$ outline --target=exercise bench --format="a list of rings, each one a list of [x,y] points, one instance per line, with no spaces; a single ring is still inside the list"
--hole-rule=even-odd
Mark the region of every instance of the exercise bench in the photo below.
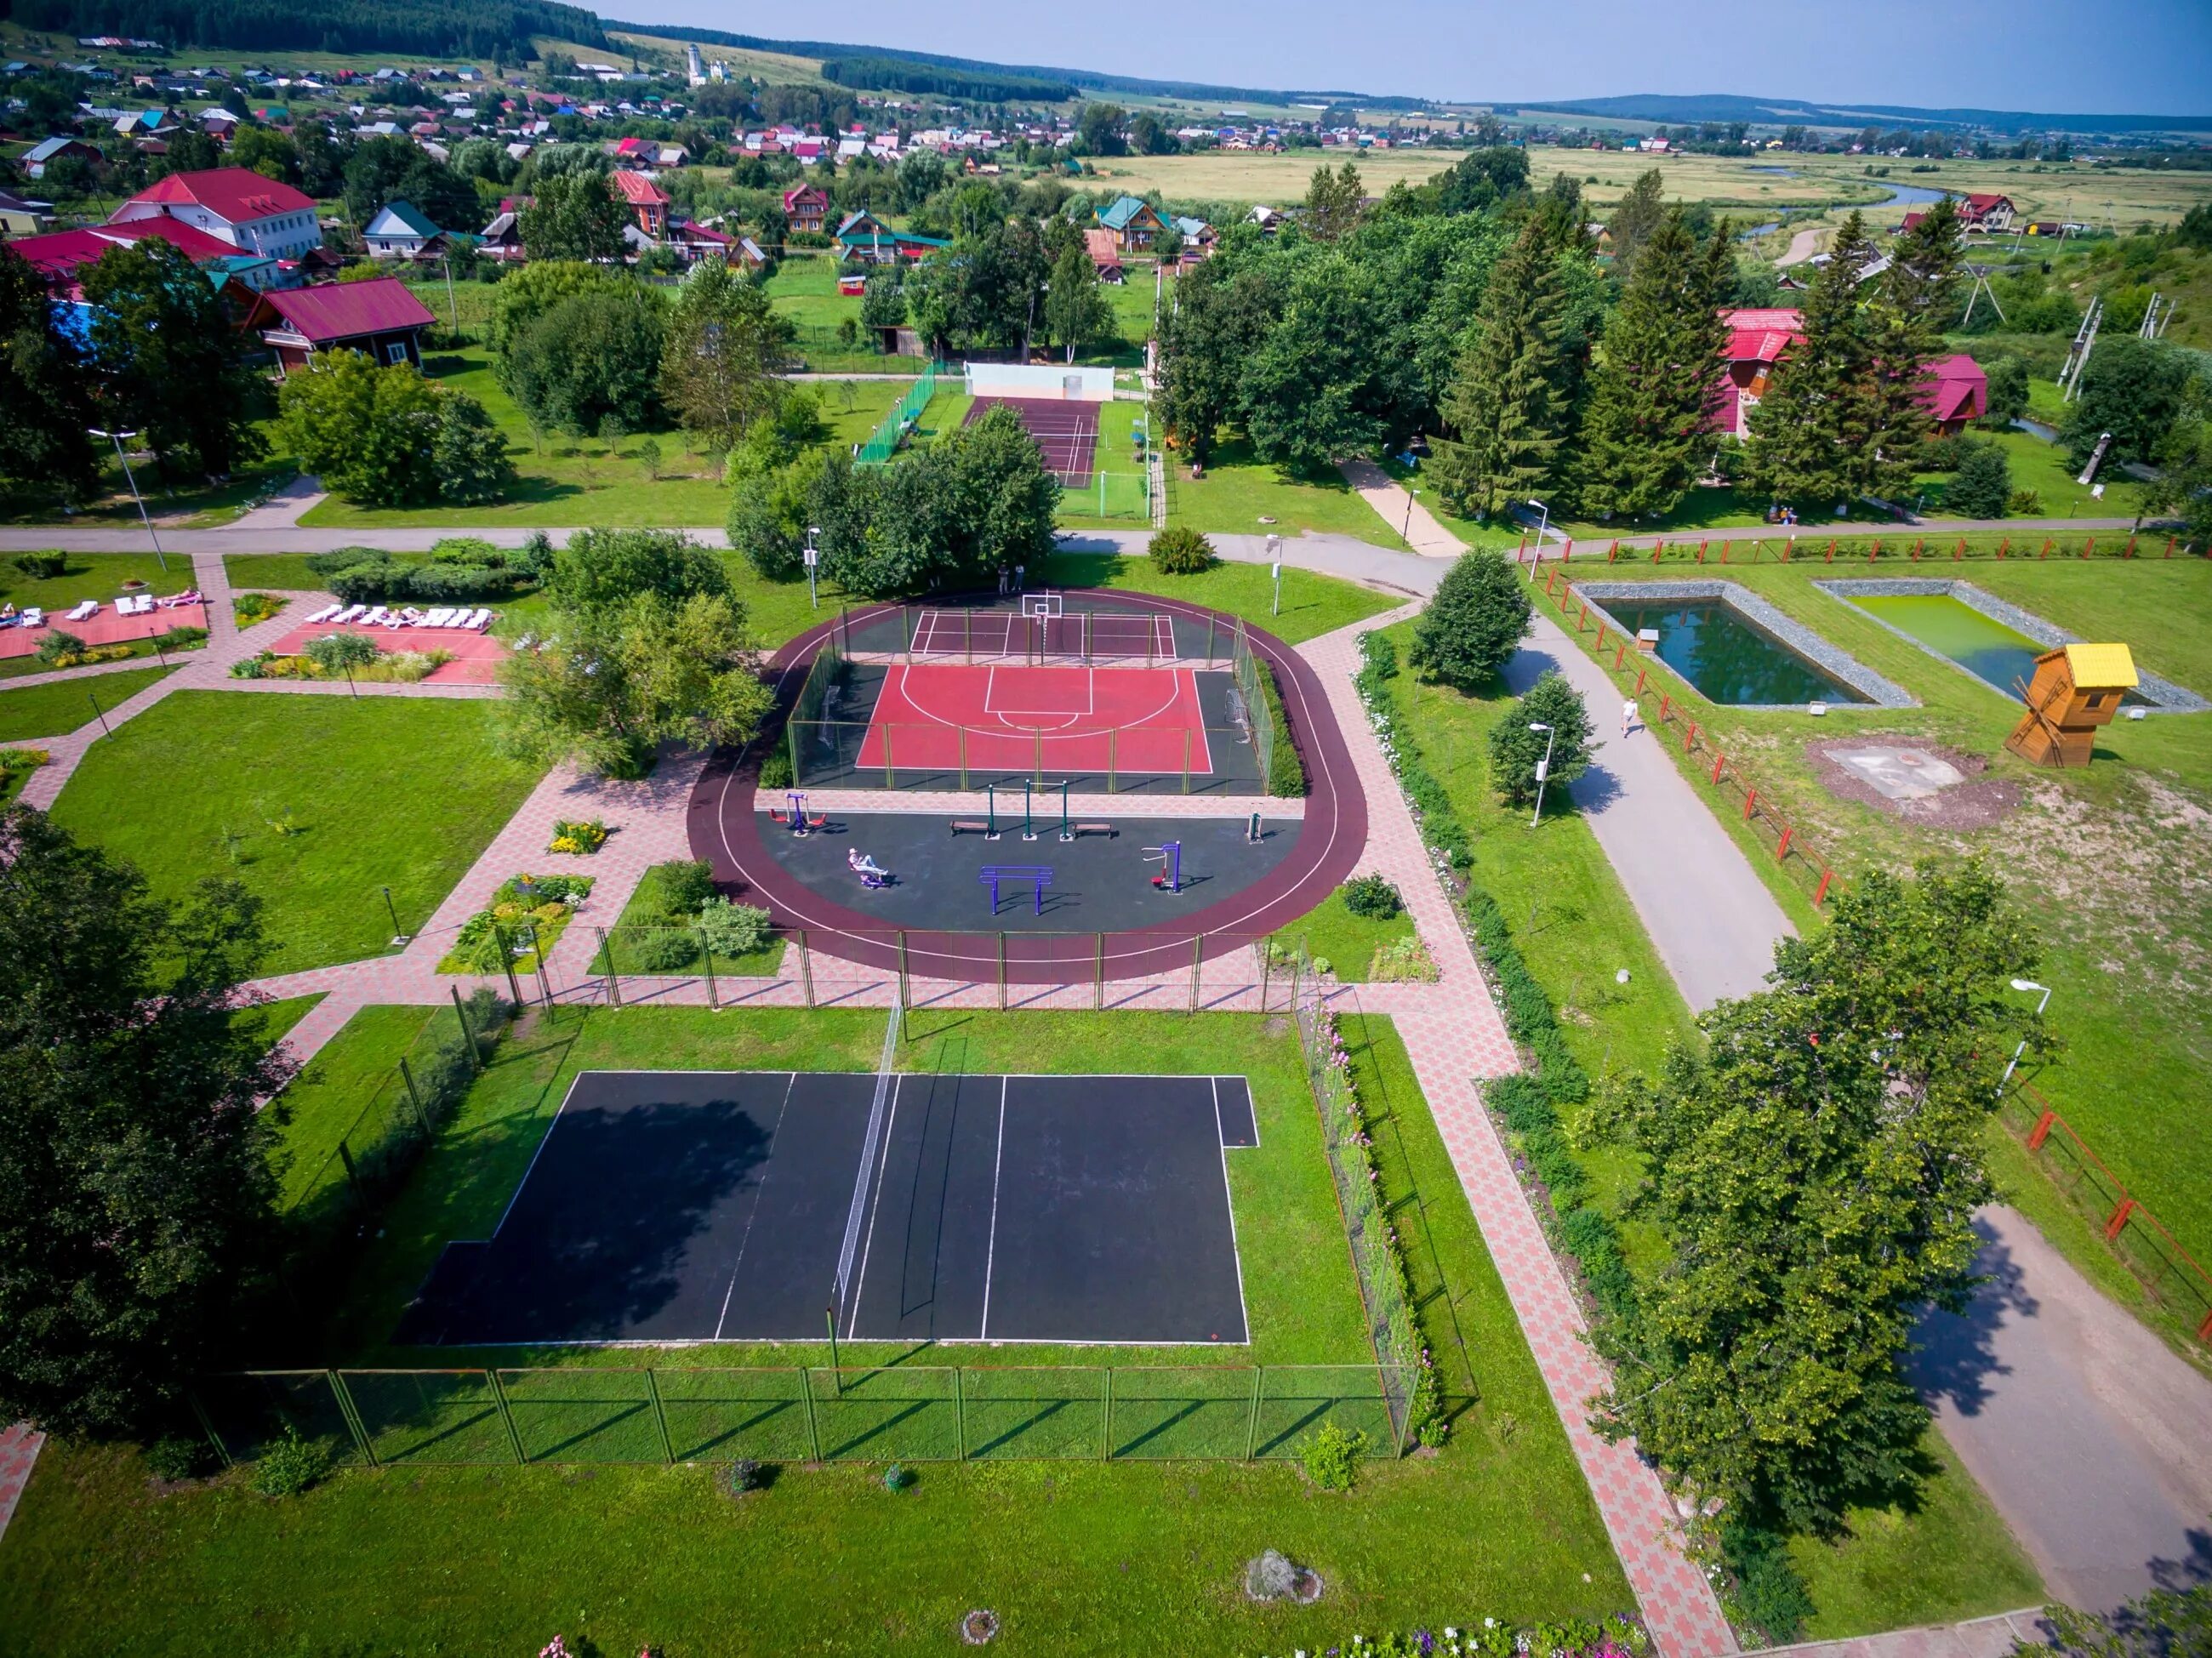
[[[1073,839],[1086,834],[1100,834],[1110,838],[1118,838],[1118,830],[1113,824],[1106,823],[1078,823],[1072,825],[1069,838]]]

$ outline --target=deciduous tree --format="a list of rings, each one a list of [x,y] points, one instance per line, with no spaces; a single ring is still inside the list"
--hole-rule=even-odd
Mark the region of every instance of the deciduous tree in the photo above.
[[[658,414],[665,313],[657,292],[635,284],[612,290],[584,294],[560,301],[518,336],[497,366],[501,383],[528,416],[547,427],[580,435],[599,433],[611,416],[627,432],[651,424]]]
[[[107,424],[141,431],[166,477],[191,472],[218,477],[259,453],[263,445],[251,423],[265,393],[263,381],[246,360],[246,342],[230,318],[224,301],[189,256],[173,244],[150,237],[133,245],[112,249],[79,272],[80,287],[91,310],[92,354],[100,412]]]
[[[627,216],[604,174],[588,170],[542,176],[536,182],[533,203],[519,215],[518,226],[529,260],[611,261],[621,258],[625,246],[623,232]]]
[[[659,363],[661,398],[684,427],[702,435],[712,449],[729,449],[757,420],[774,411],[786,386],[779,375],[796,334],[793,324],[774,310],[766,291],[717,258],[696,264],[677,292]]]
[[[476,399],[426,379],[409,363],[380,366],[359,352],[323,353],[288,377],[280,392],[277,434],[289,452],[330,489],[364,505],[388,507],[442,501],[477,505],[495,500],[512,484],[514,476],[503,439]]]
[[[1469,690],[1483,688],[1510,657],[1528,629],[1533,609],[1523,583],[1504,557],[1493,552],[1470,552],[1461,556],[1445,574],[1416,623],[1409,659],[1442,681]]]
[[[100,459],[87,431],[94,422],[88,365],[76,340],[59,328],[48,290],[35,270],[4,244],[0,244],[0,476],[19,483],[59,488],[69,499],[82,500],[97,489]]]
[[[1310,177],[1300,226],[1310,234],[1323,240],[1334,240],[1350,231],[1358,221],[1363,210],[1364,185],[1356,167],[1347,160],[1334,171],[1325,165],[1316,169]]]
[[[67,1434],[144,1431],[192,1376],[235,1357],[227,1344],[273,1261],[275,1177],[258,1101],[282,1087],[290,1066],[264,1039],[240,989],[264,955],[258,902],[234,882],[207,881],[182,905],[154,901],[140,872],[75,841],[36,810],[14,807],[0,821],[0,1415]]]
[[[1547,670],[1491,730],[1487,741],[1491,786],[1502,800],[1514,806],[1528,806],[1536,799],[1539,788],[1538,765],[1550,756],[1546,784],[1555,786],[1571,782],[1586,770],[1594,748],[1592,726],[1583,697],[1555,670]],[[1540,724],[1550,728],[1543,732],[1532,728]]]
[[[1090,341],[1103,337],[1112,328],[1113,312],[1100,288],[1097,268],[1082,246],[1064,249],[1054,264],[1044,304],[1045,331],[1048,339],[1063,346],[1066,361],[1072,363],[1078,350]]]

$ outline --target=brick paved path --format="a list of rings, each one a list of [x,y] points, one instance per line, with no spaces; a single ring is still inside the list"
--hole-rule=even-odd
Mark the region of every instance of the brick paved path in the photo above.
[[[27,1482],[44,1441],[44,1436],[21,1424],[0,1429],[0,1537],[3,1535]]]

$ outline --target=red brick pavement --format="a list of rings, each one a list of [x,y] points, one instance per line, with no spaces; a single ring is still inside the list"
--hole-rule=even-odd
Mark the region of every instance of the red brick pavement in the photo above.
[[[0,1429],[0,1536],[3,1536],[31,1474],[45,1438],[43,1435],[21,1424]]]

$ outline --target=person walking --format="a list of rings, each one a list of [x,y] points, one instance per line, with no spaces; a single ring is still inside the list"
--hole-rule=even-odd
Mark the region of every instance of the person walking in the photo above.
[[[1635,699],[1632,697],[1624,701],[1622,710],[1622,735],[1624,739],[1630,735],[1632,726],[1637,723],[1640,708]]]

